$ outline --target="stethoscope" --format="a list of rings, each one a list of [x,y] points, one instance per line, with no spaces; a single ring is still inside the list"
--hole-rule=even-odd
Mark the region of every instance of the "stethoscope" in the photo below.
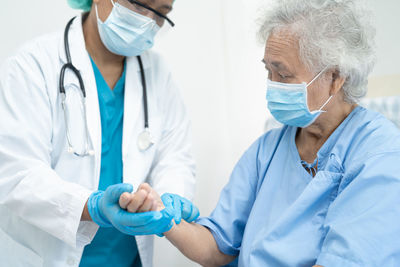
[[[80,157],[93,156],[94,152],[89,143],[89,135],[86,112],[86,91],[82,77],[79,71],[72,63],[70,53],[68,36],[71,25],[75,17],[67,23],[64,33],[64,45],[67,61],[67,63],[62,66],[60,74],[59,86],[59,90],[61,97],[61,102],[64,114],[64,117],[66,125],[66,135],[68,146],[68,152]],[[77,151],[72,144],[69,128],[66,101],[66,93],[64,85],[64,81],[65,73],[68,68],[78,79],[80,88],[82,95],[81,102],[82,100],[83,114],[84,120],[85,142],[83,151]],[[154,144],[153,138],[149,129],[148,109],[147,94],[147,88],[143,64],[140,56],[137,57],[140,68],[143,93],[144,121],[144,130],[139,135],[137,139],[137,145],[140,151],[144,152]]]

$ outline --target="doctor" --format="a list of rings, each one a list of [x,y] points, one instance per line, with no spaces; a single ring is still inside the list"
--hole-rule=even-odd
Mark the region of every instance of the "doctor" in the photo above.
[[[169,192],[191,199],[194,188],[194,163],[191,153],[189,120],[176,85],[164,63],[158,55],[150,51],[157,31],[166,24],[173,26],[173,22],[166,16],[172,9],[173,0],[138,1],[128,0],[69,0],[70,6],[88,11],[70,21],[65,29],[57,33],[38,38],[24,46],[17,54],[6,61],[0,72],[0,258],[3,266],[152,266],[153,237],[144,235],[166,232],[173,215],[166,210],[147,213],[129,213],[119,207],[118,201],[122,192],[130,192],[145,181],[160,193]]]

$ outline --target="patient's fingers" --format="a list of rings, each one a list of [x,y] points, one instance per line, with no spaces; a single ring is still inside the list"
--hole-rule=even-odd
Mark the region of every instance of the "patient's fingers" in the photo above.
[[[148,194],[148,195],[144,203],[138,208],[138,212],[145,212],[150,211],[155,202],[156,202],[154,198],[151,194]]]
[[[159,204],[159,203],[156,202],[158,201],[153,201],[153,204],[150,210],[153,211],[161,211],[162,209]]]
[[[126,192],[122,194],[121,195],[119,199],[119,204],[122,209],[126,209],[131,200],[131,198],[132,194],[127,192]]]
[[[146,192],[151,193],[152,191],[152,190],[151,186],[147,183],[144,183],[140,185],[137,191],[141,190],[145,190]]]
[[[126,192],[121,195],[119,200],[119,204],[122,209],[127,209],[128,206],[131,201],[134,194],[133,194]],[[142,189],[148,192],[149,193],[151,192],[151,188],[149,184],[145,183],[139,186],[137,191],[139,191]]]
[[[127,207],[127,210],[130,212],[137,212],[139,207],[142,206],[146,199],[149,193],[145,190],[141,189],[135,193],[131,195],[131,200]]]

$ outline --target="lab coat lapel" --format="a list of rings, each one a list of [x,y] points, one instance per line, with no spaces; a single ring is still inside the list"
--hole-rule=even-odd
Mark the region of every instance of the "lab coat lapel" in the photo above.
[[[75,67],[79,70],[85,85],[86,95],[86,104],[87,116],[86,116],[91,145],[95,153],[95,160],[96,164],[95,169],[95,177],[98,177],[100,172],[101,146],[101,125],[99,105],[98,101],[97,88],[93,70],[88,52],[86,50],[84,37],[82,27],[82,20],[81,15],[75,18],[69,32],[69,44],[72,62]],[[64,43],[62,43],[60,50],[60,58],[64,65],[67,62],[65,54]],[[75,77],[74,79],[65,81],[66,84],[71,83],[79,86],[78,80]],[[82,116],[82,111],[77,111],[76,116]]]
[[[123,156],[125,157],[128,153],[128,149],[131,142],[136,142],[135,138],[133,138],[133,134],[135,125],[139,125],[136,120],[140,120],[139,114],[142,114],[141,110],[143,107],[143,99],[142,86],[140,74],[140,68],[136,57],[131,57],[127,59],[127,65],[125,87],[124,111],[123,134]],[[144,128],[144,123],[140,126]]]

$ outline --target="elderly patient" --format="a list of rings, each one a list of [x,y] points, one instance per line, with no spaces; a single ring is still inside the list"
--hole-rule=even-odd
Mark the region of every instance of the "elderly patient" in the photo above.
[[[183,220],[164,235],[189,258],[205,266],[221,266],[235,260],[234,266],[264,266],[400,266],[400,132],[394,125],[381,115],[357,105],[358,101],[366,94],[367,78],[374,65],[374,30],[368,22],[370,14],[358,6],[357,2],[348,0],[279,0],[263,17],[260,34],[265,43],[265,55],[263,61],[268,72],[267,93],[268,110],[284,127],[270,131],[258,139],[244,154],[235,167],[229,182],[222,191],[219,201],[213,213],[190,224]],[[162,209],[164,204],[151,189],[149,195],[157,204],[152,209]]]

